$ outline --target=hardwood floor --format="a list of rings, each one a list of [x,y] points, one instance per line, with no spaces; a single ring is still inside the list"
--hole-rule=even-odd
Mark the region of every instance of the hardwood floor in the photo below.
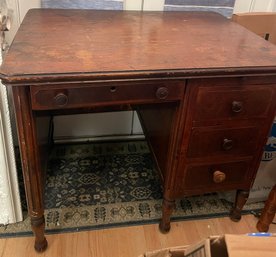
[[[76,233],[67,233],[52,235],[47,235],[49,246],[46,252],[38,255],[33,248],[33,237],[24,237],[4,239],[0,239],[0,257],[30,257],[34,256],[57,257],[71,257],[75,256],[96,257],[135,257],[144,252],[167,247],[191,244],[196,242],[211,235],[226,234],[242,234],[250,232],[256,232],[256,227],[257,219],[251,215],[245,215],[240,222],[236,223],[232,222],[228,217],[211,219],[176,222],[172,222],[172,227],[170,233],[164,235],[159,232],[157,224],[140,226],[135,226],[107,229],[80,232]],[[270,232],[276,233],[276,225],[270,225]]]

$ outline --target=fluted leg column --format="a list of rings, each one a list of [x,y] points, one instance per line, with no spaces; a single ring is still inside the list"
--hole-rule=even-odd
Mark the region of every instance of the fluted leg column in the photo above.
[[[44,191],[43,174],[40,159],[40,152],[37,139],[36,122],[35,116],[32,110],[31,106],[29,90],[28,86],[15,86],[12,88],[13,92],[13,97],[15,109],[20,150],[25,189],[27,198],[28,212],[31,219],[31,224],[35,239],[34,247],[36,251],[41,252],[47,248],[47,242],[44,233],[45,229],[44,212]]]

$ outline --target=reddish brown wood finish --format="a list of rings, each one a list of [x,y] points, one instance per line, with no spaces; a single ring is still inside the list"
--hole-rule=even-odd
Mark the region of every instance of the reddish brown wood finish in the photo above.
[[[269,109],[271,101],[273,98],[273,88],[260,86],[256,85],[253,86],[245,85],[241,87],[240,83],[235,83],[231,86],[223,87],[224,81],[221,81],[221,85],[214,87],[211,82],[210,88],[206,86],[202,87],[199,87],[196,100],[196,109],[194,115],[194,121],[216,121],[230,119],[243,119],[265,117]]]
[[[144,13],[138,12],[75,10],[61,10],[33,9],[28,12],[17,34],[1,70],[9,82],[38,81],[47,81],[57,79],[76,79],[100,78],[121,77],[126,78],[152,76],[175,76],[175,74],[189,74],[197,76],[201,73],[205,75],[236,73],[243,70],[247,74],[252,67],[252,72],[262,71],[261,73],[271,70],[276,71],[275,65],[276,53],[275,47],[244,28],[216,13],[196,12],[150,12]]]
[[[31,108],[29,91],[29,87],[13,87],[13,96],[16,113],[17,126],[19,138],[19,142],[23,172],[25,186],[25,190],[27,198],[28,210],[31,220],[32,229],[35,236],[35,249],[40,252],[45,250],[47,246],[47,242],[44,235],[45,226],[44,213],[44,199],[43,195],[44,189],[43,177],[44,177],[40,160],[41,155],[40,154],[38,137],[37,136],[37,131],[35,118]]]
[[[99,83],[96,85],[89,83],[62,85],[52,85],[50,90],[44,86],[31,86],[32,109],[37,110],[66,109],[101,106],[124,104],[131,102],[133,104],[159,103],[175,101],[182,99],[184,90],[183,84],[178,82],[165,81],[163,82],[126,83]]]
[[[274,185],[269,194],[268,198],[262,211],[261,216],[257,224],[257,227],[258,231],[263,232],[267,232],[269,228],[269,227],[273,220],[275,216],[276,212],[276,185]]]
[[[144,132],[146,136],[146,139],[152,151],[155,160],[159,170],[162,181],[163,181],[166,174],[167,166],[172,161],[169,161],[171,150],[169,149],[173,149],[173,145],[171,145],[173,141],[172,138],[173,134],[175,134],[175,129],[176,124],[175,120],[179,119],[179,103],[174,103],[170,105],[155,105],[151,105],[139,106],[137,110],[142,127]],[[183,87],[184,90],[184,84]]]
[[[255,152],[259,144],[259,133],[261,130],[259,125],[255,127],[251,126],[244,127],[240,126],[239,128],[233,128],[220,126],[216,127],[208,127],[192,128],[192,131],[188,148],[187,156],[190,158],[204,158],[212,156],[231,156],[237,155],[244,156],[253,155]]]
[[[172,214],[173,210],[175,207],[175,200],[171,200],[171,201],[164,198],[163,200],[162,207],[162,218],[159,224],[159,226],[160,232],[164,233],[168,233],[170,230],[170,218]]]
[[[16,113],[23,167],[24,179],[32,227],[35,235],[35,247],[38,252],[46,249],[47,242],[44,236],[43,175],[41,161],[39,122],[38,118],[51,115],[137,108],[147,137],[163,179],[163,203],[160,230],[167,233],[170,228],[170,218],[176,199],[190,195],[223,190],[237,190],[237,199],[231,215],[233,220],[238,220],[252,184],[262,155],[262,149],[274,118],[276,107],[276,47],[236,24],[215,13],[185,12],[136,12],[73,10],[29,10],[1,67],[1,78],[5,84],[12,87]]]
[[[183,171],[184,177],[179,182],[179,198],[182,195],[195,195],[204,192],[220,191],[225,190],[230,190],[233,188],[237,188],[250,187],[250,175],[249,165],[251,160],[246,160],[248,161],[218,163],[212,162],[213,163],[207,162],[201,165],[195,164],[187,165],[186,169]],[[213,178],[216,171],[222,171],[226,176],[225,180],[220,183],[216,183]]]
[[[234,206],[230,213],[230,218],[234,221],[236,222],[240,220],[241,218],[241,211],[247,200],[249,195],[249,191],[247,190],[238,190],[236,196],[236,198]]]

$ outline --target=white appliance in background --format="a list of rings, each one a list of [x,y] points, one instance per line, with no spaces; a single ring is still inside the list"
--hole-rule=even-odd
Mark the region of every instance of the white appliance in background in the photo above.
[[[0,224],[7,224],[16,222],[22,220],[22,212],[21,208],[19,190],[17,178],[17,172],[15,163],[15,159],[13,142],[9,112],[9,109],[6,89],[0,82],[0,209],[1,207],[0,216]],[[8,17],[8,12],[6,4],[4,0],[1,0],[0,5],[0,43],[1,47],[0,52],[0,65],[2,62],[2,50],[6,45],[4,35],[4,31],[9,30],[10,26],[10,21]]]

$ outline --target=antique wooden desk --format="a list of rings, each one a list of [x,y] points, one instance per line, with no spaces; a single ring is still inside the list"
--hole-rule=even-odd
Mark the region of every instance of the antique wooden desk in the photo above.
[[[35,250],[40,251],[46,250],[47,242],[44,236],[43,171],[47,138],[38,128],[42,125],[37,121],[40,116],[49,117],[60,114],[69,113],[98,112],[108,110],[123,110],[132,108],[137,110],[163,182],[163,209],[160,231],[165,232],[170,230],[170,216],[173,210],[175,199],[191,195],[224,190],[237,190],[236,202],[231,213],[232,220],[240,220],[241,210],[246,200],[262,155],[262,149],[274,118],[276,106],[276,47],[236,24],[215,13],[159,12],[96,11],[86,10],[43,10],[37,9],[28,12],[2,65],[1,76],[4,84],[12,89],[21,151],[25,185],[32,228],[35,235]]]

